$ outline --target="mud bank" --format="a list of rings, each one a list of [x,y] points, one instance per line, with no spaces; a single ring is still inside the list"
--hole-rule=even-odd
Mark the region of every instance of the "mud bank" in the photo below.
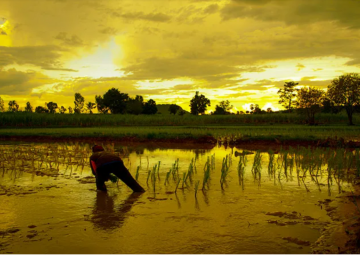
[[[142,138],[130,136],[121,138],[117,137],[73,137],[41,136],[0,136],[0,141],[19,142],[44,143],[64,142],[95,143],[121,143],[128,145],[136,146],[140,144],[145,144],[151,147],[162,147],[166,148],[175,146],[180,148],[183,147],[199,147],[211,149],[217,146],[223,146],[233,148],[258,149],[263,150],[280,148],[280,146],[285,147],[330,147],[335,148],[339,147],[344,148],[356,148],[360,147],[360,143],[351,141],[346,142],[342,139],[336,140],[332,139],[318,140],[300,140],[296,139],[292,140],[291,139],[287,140],[286,139],[280,140],[276,138],[272,139],[252,138],[238,139],[230,141],[226,139],[222,140],[219,140],[211,136],[205,136],[189,138],[165,138],[161,139],[153,138]]]
[[[312,247],[312,253],[319,254],[360,254],[360,212],[359,208],[360,202],[360,179],[357,179],[353,186],[355,191],[351,192],[344,192],[342,196],[336,198],[336,203],[340,203],[342,206],[334,206],[335,200],[327,199],[323,201],[319,201],[319,206],[324,207],[332,221],[322,229],[320,238],[316,241]]]

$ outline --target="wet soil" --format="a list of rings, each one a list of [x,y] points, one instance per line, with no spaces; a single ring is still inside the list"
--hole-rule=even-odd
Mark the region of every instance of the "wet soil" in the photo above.
[[[319,206],[327,211],[327,213],[331,219],[331,223],[324,227],[321,232],[321,236],[315,243],[313,249],[313,253],[322,254],[326,253],[331,254],[341,253],[342,254],[360,254],[360,208],[359,210],[360,202],[360,181],[358,178],[354,184],[351,192],[345,192],[341,197],[340,206],[334,203],[334,200],[326,199],[323,201],[319,201]]]

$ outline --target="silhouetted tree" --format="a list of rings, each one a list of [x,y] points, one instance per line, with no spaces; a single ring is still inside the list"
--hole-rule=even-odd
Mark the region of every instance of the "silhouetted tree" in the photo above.
[[[19,108],[19,105],[15,102],[17,101],[13,100],[8,103],[9,107],[9,111],[13,112],[17,112]]]
[[[0,112],[5,112],[5,108],[4,101],[0,96]]]
[[[122,93],[117,89],[116,88],[112,88],[105,93],[103,97],[103,102],[106,107],[114,114],[122,114],[126,112],[126,104],[129,100],[129,98],[128,94]]]
[[[268,107],[266,111],[268,113],[272,113],[273,111],[271,107]]]
[[[216,105],[214,114],[217,115],[221,115],[230,114],[230,110],[233,108],[232,104],[230,107],[230,103],[227,99],[226,101],[222,101],[218,104],[220,105]]]
[[[90,114],[93,114],[92,110],[95,108],[96,108],[96,104],[91,102],[88,102],[86,105],[87,110],[89,110]]]
[[[144,106],[143,97],[138,95],[133,99],[131,97],[128,102],[126,104],[126,112],[130,114],[134,114],[137,115],[142,113],[143,111]]]
[[[69,106],[68,108],[69,112],[69,114],[73,114],[73,108]]]
[[[284,89],[281,89],[276,93],[280,94],[280,98],[279,103],[283,105],[285,109],[287,109],[290,113],[295,106],[296,108],[296,101],[295,101],[297,89],[295,89],[295,85],[296,86],[299,84],[292,81],[290,82],[285,82],[284,87]]]
[[[315,123],[315,115],[316,113],[321,111],[320,107],[325,95],[325,93],[323,90],[313,87],[304,88],[306,87],[299,89],[298,93],[297,98],[298,96],[297,107],[299,108],[300,112],[303,111],[306,113],[308,120],[308,124],[310,125],[314,125]]]
[[[181,116],[185,115],[186,113],[186,111],[182,109],[178,111],[178,115]]]
[[[83,110],[84,105],[85,101],[83,96],[79,93],[75,93],[75,100],[74,102],[75,106],[74,111],[76,114],[80,114]]]
[[[26,103],[25,112],[29,112],[32,113],[33,112],[33,108],[30,103],[31,102],[28,102]]]
[[[181,107],[175,104],[171,104],[168,109],[168,112],[169,110],[170,114],[174,114],[174,115],[181,109],[182,109]]]
[[[203,95],[199,95],[199,92],[197,91],[194,97],[191,99],[190,104],[191,114],[196,115],[203,114],[207,110],[207,106],[211,106],[210,100]]]
[[[360,79],[359,74],[355,73],[351,73],[339,76],[338,78],[333,79],[332,83],[328,87],[328,98],[336,105],[345,108],[348,117],[349,125],[354,125],[352,117],[356,106],[360,104]]]
[[[257,114],[262,113],[262,112],[258,104],[251,104],[250,107],[251,112],[249,113],[253,114]]]
[[[62,105],[59,109],[60,113],[63,114],[68,110],[63,106]]]
[[[109,109],[109,108],[105,106],[103,97],[99,95],[100,96],[95,96],[95,99],[98,112],[101,113],[105,114],[108,113]]]
[[[149,101],[145,103],[143,110],[143,114],[156,114],[158,110],[156,104],[156,102],[154,100],[150,99]]]
[[[37,106],[35,109],[35,112],[38,113],[49,113],[49,110],[46,108],[41,106]]]
[[[50,102],[46,104],[47,108],[48,108],[50,113],[56,113],[56,111],[58,108],[58,107],[57,103],[51,102]]]
[[[322,112],[324,113],[328,113],[332,112],[331,102],[329,98],[324,97],[322,104],[323,106]]]

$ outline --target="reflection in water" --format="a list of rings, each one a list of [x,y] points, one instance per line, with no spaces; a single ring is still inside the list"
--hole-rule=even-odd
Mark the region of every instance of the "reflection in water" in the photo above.
[[[111,196],[105,192],[97,192],[97,194],[92,216],[91,221],[94,225],[94,227],[99,229],[106,230],[121,228],[126,218],[134,203],[138,200],[142,193],[133,193],[117,208],[115,208],[114,201],[115,196]]]

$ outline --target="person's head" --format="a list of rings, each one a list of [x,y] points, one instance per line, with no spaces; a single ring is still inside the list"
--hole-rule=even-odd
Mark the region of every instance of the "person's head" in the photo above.
[[[98,145],[94,145],[92,148],[92,152],[94,153],[97,152],[104,151],[104,148],[102,146]]]

